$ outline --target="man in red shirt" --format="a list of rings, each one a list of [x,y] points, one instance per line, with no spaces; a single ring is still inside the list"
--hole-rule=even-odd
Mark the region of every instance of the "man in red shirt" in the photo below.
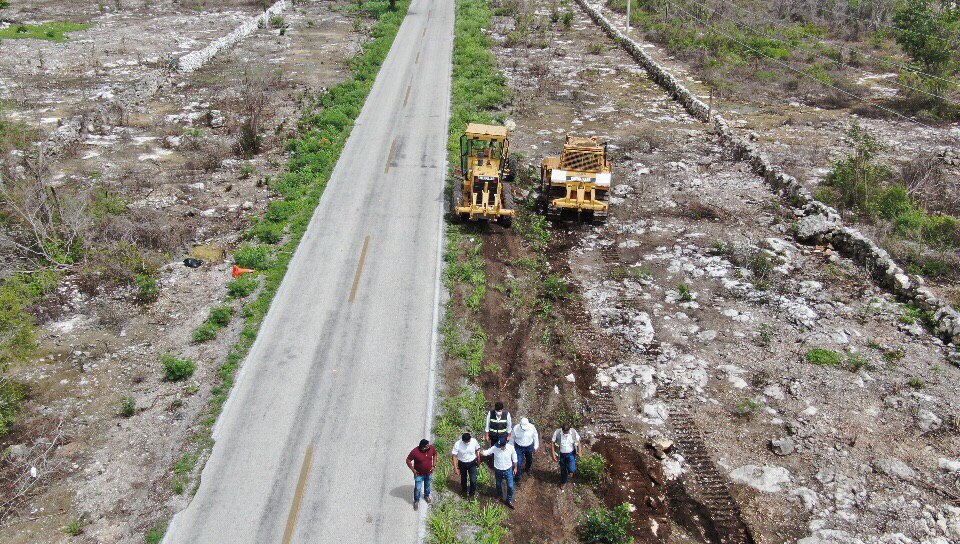
[[[422,439],[418,447],[411,450],[406,459],[407,464],[413,473],[415,478],[414,497],[414,510],[418,509],[422,490],[423,495],[427,503],[431,503],[431,486],[433,473],[438,462],[438,455],[435,447],[426,439]]]

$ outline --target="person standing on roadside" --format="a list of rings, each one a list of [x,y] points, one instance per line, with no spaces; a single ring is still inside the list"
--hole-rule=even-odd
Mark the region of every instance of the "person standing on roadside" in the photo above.
[[[513,445],[509,443],[506,437],[501,437],[497,443],[492,447],[481,452],[482,457],[492,456],[495,471],[496,485],[498,499],[503,500],[509,508],[514,509],[514,477],[517,471],[517,455]],[[507,491],[506,497],[504,500],[503,491],[503,482],[506,481]]]
[[[480,452],[480,447],[477,441],[472,437],[470,433],[463,433],[460,439],[454,445],[451,453],[455,473],[460,477],[462,492],[467,495],[469,499],[475,499],[479,462],[478,456]]]
[[[577,431],[571,427],[568,423],[564,423],[561,427],[554,432],[551,443],[551,450],[552,456],[555,461],[559,461],[561,476],[560,490],[564,491],[565,485],[568,483],[570,475],[575,474],[577,467],[577,452],[578,444],[581,439]]]
[[[520,423],[513,427],[512,438],[517,453],[518,465],[518,469],[515,480],[516,486],[521,483],[522,474],[530,474],[533,462],[533,454],[539,447],[539,440],[538,431],[528,418],[521,418]]]
[[[506,438],[508,441],[510,437],[510,430],[512,426],[512,421],[511,414],[505,410],[502,402],[496,402],[493,410],[490,410],[487,416],[485,430],[488,439],[488,443],[491,447],[498,443],[501,437]]]
[[[435,447],[426,439],[422,439],[417,447],[410,451],[406,459],[406,463],[413,473],[415,478],[414,493],[414,510],[418,510],[421,494],[422,493],[427,503],[431,503],[431,487],[433,474],[438,462],[438,455]]]

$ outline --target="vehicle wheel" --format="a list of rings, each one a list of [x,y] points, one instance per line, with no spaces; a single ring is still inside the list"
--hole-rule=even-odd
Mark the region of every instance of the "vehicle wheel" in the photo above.
[[[450,191],[449,204],[449,210],[452,214],[456,214],[456,207],[461,205],[462,200],[463,182],[459,179],[455,179],[452,187]]]
[[[519,160],[516,154],[511,154],[507,159],[507,166],[508,172],[505,176],[504,181],[508,183],[512,183],[515,179],[519,166]]]
[[[513,184],[504,184],[502,190],[502,208],[506,209],[511,210],[515,209],[515,201],[513,193]]]

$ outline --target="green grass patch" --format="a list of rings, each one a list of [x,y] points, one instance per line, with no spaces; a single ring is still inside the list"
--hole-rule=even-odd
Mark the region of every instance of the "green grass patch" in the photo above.
[[[806,354],[806,360],[810,363],[820,366],[839,367],[842,362],[842,357],[838,352],[831,350],[819,348],[812,348]]]
[[[820,348],[812,348],[804,355],[807,362],[820,366],[837,368],[841,368],[852,372],[856,372],[863,368],[871,368],[869,361],[864,355],[851,351],[844,353],[840,353],[832,350]]]
[[[235,264],[241,267],[257,270],[266,270],[273,266],[275,259],[273,253],[273,249],[267,245],[248,245],[241,246],[234,254],[234,260]]]
[[[259,283],[256,277],[248,274],[233,280],[227,284],[227,292],[229,297],[235,299],[244,298],[252,294],[257,288]]]
[[[503,77],[497,69],[495,59],[490,51],[491,39],[483,30],[490,28],[491,12],[489,3],[484,0],[458,0],[456,4],[451,111],[448,146],[451,168],[448,174],[448,189],[456,182],[453,166],[458,164],[460,136],[468,122],[497,124],[504,121],[497,111],[505,102],[509,94]],[[445,351],[451,359],[462,361],[469,379],[477,378],[483,370],[483,350],[488,337],[480,326],[469,322],[470,313],[480,308],[487,290],[484,261],[479,236],[469,239],[467,234],[469,226],[450,225],[447,232],[445,284],[453,296],[447,308],[442,329]],[[483,506],[481,502],[467,502],[455,497],[444,496],[431,510],[428,519],[427,542],[433,544],[460,543],[462,534],[473,534],[471,541],[492,544],[499,543],[506,533],[503,523],[507,514],[500,505]],[[448,452],[463,431],[470,430],[476,436],[482,434],[488,404],[481,391],[466,387],[459,395],[441,400],[441,408],[434,424],[437,449]],[[450,463],[441,463],[434,481],[437,488],[444,489],[452,470]],[[490,471],[481,469],[479,478],[481,485],[490,481]]]
[[[35,25],[27,24],[13,24],[5,29],[0,29],[0,40],[9,39],[38,39],[59,42],[63,42],[68,40],[68,33],[84,30],[92,27],[94,25],[86,24],[81,24],[63,21],[65,22],[49,22]]]
[[[161,544],[167,528],[167,522],[162,522],[152,527],[146,534],[144,540],[146,544]]]

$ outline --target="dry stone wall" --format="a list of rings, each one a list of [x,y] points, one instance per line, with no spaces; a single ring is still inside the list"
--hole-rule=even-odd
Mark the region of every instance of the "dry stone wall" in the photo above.
[[[893,261],[889,254],[857,229],[843,224],[841,217],[835,209],[819,201],[795,178],[785,173],[753,144],[737,136],[723,117],[717,114],[644,51],[640,45],[617,29],[600,11],[585,0],[576,0],[589,17],[634,58],[648,73],[649,77],[685,108],[690,115],[701,122],[712,124],[723,142],[776,192],[791,203],[801,216],[795,234],[799,241],[812,244],[831,244],[839,251],[865,267],[879,284],[887,288],[899,298],[933,314],[933,328],[938,336],[955,347],[960,344],[960,313],[926,287],[921,277],[909,275]]]
[[[167,84],[171,83],[177,74],[190,73],[200,68],[222,51],[236,44],[259,27],[269,25],[270,18],[280,14],[288,8],[288,0],[279,0],[263,12],[248,19],[228,34],[217,39],[201,49],[182,56],[172,62],[170,67],[176,70],[170,72],[158,70],[139,80],[133,85],[115,96],[103,99],[95,108],[81,115],[77,115],[63,121],[60,127],[47,138],[43,151],[46,156],[56,156],[65,149],[83,139],[85,135],[96,131],[101,127],[121,124],[126,111],[145,103]]]

